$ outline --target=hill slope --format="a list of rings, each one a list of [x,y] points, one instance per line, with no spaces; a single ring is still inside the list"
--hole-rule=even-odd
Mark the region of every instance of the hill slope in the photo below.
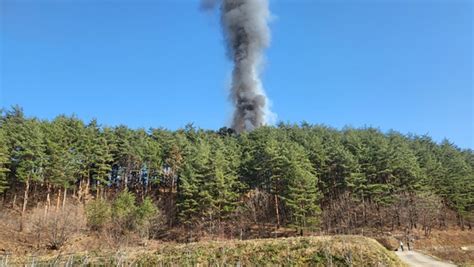
[[[326,266],[330,264],[334,266],[405,266],[394,253],[387,250],[374,240],[369,238],[358,236],[321,236],[317,237],[284,238],[276,239],[265,239],[238,241],[214,241],[183,244],[165,244],[154,251],[126,251],[122,253],[111,252],[98,255],[79,253],[73,256],[66,256],[61,259],[56,256],[41,259],[43,263],[59,262],[80,264],[86,262],[94,264],[115,264],[122,263],[145,265],[193,266],[198,265],[210,266],[235,265],[253,266],[270,265],[299,265]],[[17,264],[22,260],[18,259]]]

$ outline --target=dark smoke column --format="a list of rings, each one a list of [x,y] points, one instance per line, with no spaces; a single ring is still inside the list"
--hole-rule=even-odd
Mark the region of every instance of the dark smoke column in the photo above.
[[[268,0],[221,0],[221,21],[230,58],[234,61],[234,66],[231,89],[231,99],[234,105],[235,109],[232,122],[232,128],[238,132],[249,131],[266,124],[271,113],[268,107],[268,101],[265,95],[259,75],[259,70],[263,56],[263,50],[269,45],[270,39],[270,32],[268,26],[268,21],[270,16]],[[205,8],[211,8],[219,1],[207,0],[203,0],[201,5]]]

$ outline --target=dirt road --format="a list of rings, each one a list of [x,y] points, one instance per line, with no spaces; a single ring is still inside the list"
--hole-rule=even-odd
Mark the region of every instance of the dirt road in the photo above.
[[[457,265],[455,265],[450,263],[446,263],[438,260],[434,258],[420,253],[415,251],[403,251],[405,252],[396,251],[397,256],[404,262],[408,264],[409,266],[414,267],[427,267],[431,266],[444,267],[453,267]]]

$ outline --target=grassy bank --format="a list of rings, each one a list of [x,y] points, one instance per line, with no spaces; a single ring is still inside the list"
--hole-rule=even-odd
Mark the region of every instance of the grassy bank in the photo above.
[[[214,241],[185,244],[164,244],[154,251],[130,250],[119,253],[83,253],[37,259],[38,264],[71,264],[114,265],[118,264],[131,265],[178,266],[205,266],[242,265],[246,266],[277,265],[292,266],[296,265],[327,266],[331,265],[336,266],[404,266],[393,253],[388,251],[373,239],[357,236],[326,236],[322,237],[314,237],[267,239],[239,241]],[[25,259],[17,259],[9,262],[25,263]]]

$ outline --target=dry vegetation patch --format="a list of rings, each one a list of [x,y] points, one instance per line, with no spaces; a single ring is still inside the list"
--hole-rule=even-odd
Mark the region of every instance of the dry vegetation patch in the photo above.
[[[52,210],[48,210],[47,207],[43,208],[35,208],[29,213],[27,227],[27,231],[29,231],[32,236],[35,236],[36,243],[37,248],[44,247],[48,249],[55,250],[61,249],[66,243],[70,239],[74,236],[78,235],[81,231],[85,230],[86,224],[86,219],[82,205],[66,205],[61,207],[57,207]]]
[[[77,264],[85,263],[92,264],[115,264],[167,266],[217,266],[230,265],[253,266],[283,265],[316,266],[405,266],[392,252],[388,251],[373,239],[357,236],[322,236],[320,237],[307,237],[251,240],[241,241],[212,241],[183,244],[162,244],[154,250],[144,249],[131,249],[106,253],[95,254],[90,252],[86,254],[66,255],[62,257],[49,257],[42,259],[43,263],[54,262]]]
[[[466,230],[464,231],[451,229],[446,231],[433,231],[429,238],[420,238],[415,244],[416,248],[426,253],[442,259],[451,261],[462,266],[474,266],[474,231],[470,230]]]

